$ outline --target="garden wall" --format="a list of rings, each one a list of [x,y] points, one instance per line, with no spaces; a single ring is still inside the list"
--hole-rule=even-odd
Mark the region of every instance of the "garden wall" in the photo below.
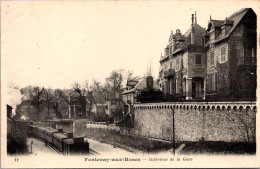
[[[168,106],[170,105],[165,106],[163,103],[158,106],[145,106],[141,104],[135,107],[134,130],[131,130],[132,133],[138,135],[152,138],[156,138],[166,140],[173,140],[173,117],[174,121],[175,141],[197,141],[201,140],[210,141],[217,141],[234,142],[238,141],[247,142],[255,142],[256,114],[256,107],[252,106],[246,106],[239,109],[233,108],[229,106],[223,107],[215,105],[210,107],[204,106]]]
[[[122,134],[127,134],[136,135],[149,138],[153,138],[162,140],[171,141],[173,140],[173,117],[174,119],[174,131],[175,141],[200,141],[198,140],[213,141],[238,142],[255,142],[256,120],[256,107],[254,103],[241,102],[233,103],[229,105],[226,103],[203,103],[193,104],[191,103],[187,104],[183,103],[177,104],[172,103],[140,104],[134,106],[134,128],[128,128],[96,123],[92,122],[87,124],[87,128],[101,128],[104,130],[112,130],[120,132]]]

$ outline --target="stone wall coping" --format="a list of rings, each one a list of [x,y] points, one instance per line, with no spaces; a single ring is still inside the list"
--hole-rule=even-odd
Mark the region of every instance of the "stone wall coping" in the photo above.
[[[257,106],[256,105],[256,101],[229,101],[225,102],[221,101],[223,102],[170,102],[150,103],[137,103],[133,105],[133,108],[136,109],[179,109],[204,109],[208,110],[217,109],[226,109],[231,110],[231,109],[235,110],[240,109],[238,110],[245,109],[252,109],[256,111]]]

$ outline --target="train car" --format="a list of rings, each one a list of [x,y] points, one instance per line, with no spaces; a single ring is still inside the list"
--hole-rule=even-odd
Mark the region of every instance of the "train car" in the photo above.
[[[50,127],[46,127],[45,130],[45,137],[48,144],[53,144],[53,134],[59,130],[55,129],[54,129]]]
[[[39,126],[33,125],[28,125],[27,128],[28,136],[31,137],[36,137],[37,135],[37,127]]]
[[[62,129],[57,129],[59,130],[49,127],[43,127],[35,125],[29,124],[27,129],[28,135],[29,137],[33,137],[37,138],[50,145],[53,146],[63,154],[65,155],[78,154],[85,154],[89,153],[89,143],[86,141],[84,141],[84,138],[73,138],[73,133],[68,133],[64,134]]]
[[[63,133],[53,133],[53,145],[61,152],[63,152],[63,140],[67,138],[67,136]]]
[[[84,141],[84,138],[66,138],[68,139],[64,139],[63,144],[63,154],[65,155],[69,155],[78,154],[85,155],[89,153],[89,143],[86,141]]]
[[[37,130],[37,137],[41,140],[45,142],[46,141],[45,132],[46,129],[43,127],[39,127],[38,125]]]

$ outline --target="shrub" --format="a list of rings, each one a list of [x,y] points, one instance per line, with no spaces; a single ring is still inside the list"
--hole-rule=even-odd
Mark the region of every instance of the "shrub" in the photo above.
[[[16,138],[13,134],[8,134],[7,139],[7,153],[10,154],[24,154],[28,152],[27,147],[26,141],[26,137],[17,136]]]

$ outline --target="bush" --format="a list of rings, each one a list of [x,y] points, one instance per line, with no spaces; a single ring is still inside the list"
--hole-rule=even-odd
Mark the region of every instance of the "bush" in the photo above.
[[[7,139],[7,153],[10,154],[23,154],[28,153],[26,141],[26,137],[20,137],[22,136],[15,137],[14,135],[10,134],[8,134]]]
[[[182,149],[182,153],[187,154],[192,153],[199,154],[203,153],[216,154],[250,154],[252,155],[256,153],[256,143],[238,142],[230,142],[212,141],[201,141],[197,142],[192,142],[186,143],[184,148]]]
[[[172,143],[159,141],[157,140],[153,140],[146,138],[138,136],[132,135],[124,135],[124,134],[117,131],[101,129],[99,128],[92,129],[94,128],[89,128],[87,129],[88,135],[88,137],[93,139],[108,143],[113,144],[115,143],[123,145],[146,152],[146,151],[150,152],[152,151],[167,150],[171,148],[172,148]]]

